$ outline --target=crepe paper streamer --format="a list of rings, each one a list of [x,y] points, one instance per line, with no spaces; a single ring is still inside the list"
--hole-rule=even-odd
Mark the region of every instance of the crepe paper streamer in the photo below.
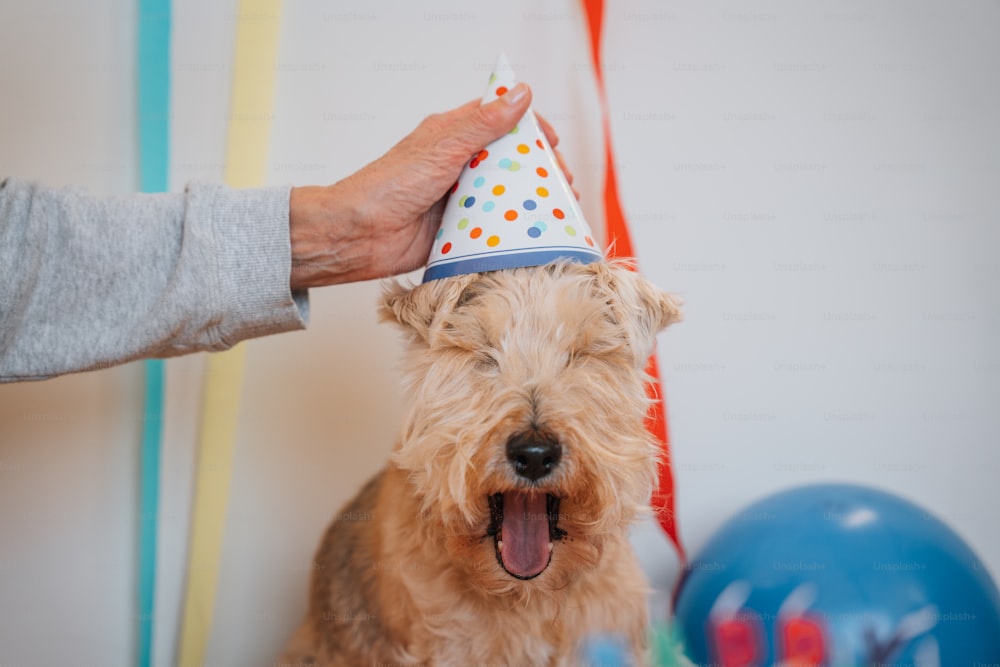
[[[241,345],[209,357],[204,386],[197,474],[179,655],[179,665],[203,666],[212,628],[229,494],[245,356],[245,348]],[[280,0],[241,0],[238,8],[233,82],[225,173],[225,181],[232,187],[253,187],[263,184],[266,171],[281,4]]]
[[[605,142],[605,159],[606,171],[603,197],[606,216],[606,240],[609,246],[608,258],[636,258],[630,234],[619,199],[606,92],[601,61],[601,39],[604,9],[604,0],[582,0],[587,19],[592,58],[601,106],[603,131]],[[657,358],[655,353],[650,357],[646,370],[651,379],[647,386],[647,393],[653,401],[646,420],[647,429],[662,443],[662,457],[660,462],[658,486],[650,500],[661,527],[674,545],[682,563],[685,559],[685,553],[679,537],[675,513],[674,494],[674,482],[671,464],[668,432]]]
[[[179,656],[179,665],[203,665],[212,627],[228,502],[245,354],[243,345],[209,357],[203,387],[202,409],[192,526],[190,538]]]
[[[168,191],[169,150],[170,66],[171,0],[139,0],[138,45],[138,115],[140,150],[140,180],[142,192],[152,193]]]
[[[170,66],[171,0],[139,0],[137,35],[137,52],[138,62],[137,91],[141,191],[146,193],[165,192],[168,188],[169,150]],[[150,667],[154,639],[153,628],[155,593],[160,467],[163,422],[164,364],[163,360],[149,360],[144,363],[145,385],[141,455],[138,594],[137,652],[136,665]]]
[[[153,644],[153,616],[155,605],[155,589],[157,558],[157,530],[160,492],[159,486],[163,415],[164,378],[164,360],[147,360],[145,364],[145,390],[141,461],[140,544],[138,604],[139,608],[138,625],[138,653],[137,664],[141,667],[150,667]]]

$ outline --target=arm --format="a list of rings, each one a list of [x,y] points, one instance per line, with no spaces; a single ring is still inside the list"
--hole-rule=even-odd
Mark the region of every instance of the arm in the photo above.
[[[472,154],[513,128],[530,106],[530,89],[520,83],[499,99],[482,106],[477,100],[427,119],[382,157],[334,185],[238,190],[195,182],[183,193],[97,199],[74,189],[51,189],[10,179],[0,184],[0,382],[49,377],[63,373],[100,368],[136,359],[226,349],[246,338],[303,328],[307,315],[306,288],[376,278],[413,271],[425,263],[451,186]],[[539,118],[553,148],[559,141],[551,127]]]
[[[38,379],[69,372],[100,368],[140,358],[169,356],[202,350],[223,350],[246,338],[303,328],[307,314],[307,295],[290,290],[289,188],[265,188],[239,191],[216,185],[192,183],[185,193],[97,198],[76,189],[53,189],[11,179],[0,184],[0,381]]]
[[[483,105],[477,99],[450,111],[429,116],[415,130],[378,159],[338,183],[328,186],[294,188],[291,195],[292,288],[303,288],[384,277],[412,271],[425,265],[442,216],[448,192],[466,164],[481,148],[512,130],[530,106],[531,94],[526,84],[519,84],[500,98]],[[553,148],[559,143],[553,128],[542,117],[538,118]],[[572,177],[556,150],[559,162],[571,183]]]

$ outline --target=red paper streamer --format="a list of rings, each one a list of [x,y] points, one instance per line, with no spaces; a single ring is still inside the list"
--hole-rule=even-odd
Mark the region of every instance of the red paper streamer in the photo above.
[[[608,257],[636,259],[628,227],[619,199],[606,92],[603,76],[601,53],[601,40],[604,10],[604,0],[582,0],[587,20],[593,64],[602,111],[602,121],[605,144],[605,181],[603,194],[605,213],[605,239],[609,246]],[[658,485],[651,498],[651,503],[661,527],[674,545],[681,560],[685,560],[685,552],[678,533],[674,501],[674,481],[671,463],[668,431],[657,357],[655,353],[650,358],[646,369],[651,379],[647,386],[647,393],[653,401],[646,419],[647,430],[662,444],[661,459],[658,474]]]

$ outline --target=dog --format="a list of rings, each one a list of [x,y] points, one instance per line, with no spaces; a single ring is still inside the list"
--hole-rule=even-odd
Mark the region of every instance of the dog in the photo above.
[[[352,667],[380,665],[477,666],[578,666],[583,642],[594,636],[613,635],[627,642],[637,664],[645,664],[648,586],[628,541],[628,528],[648,507],[661,450],[643,426],[649,405],[644,369],[658,332],[680,319],[679,299],[658,289],[624,263],[602,261],[586,264],[563,260],[540,267],[508,269],[445,278],[410,287],[395,281],[385,286],[380,316],[401,326],[409,339],[404,365],[406,406],[400,441],[388,465],[364,486],[327,530],[314,560],[308,615],[277,664]]]

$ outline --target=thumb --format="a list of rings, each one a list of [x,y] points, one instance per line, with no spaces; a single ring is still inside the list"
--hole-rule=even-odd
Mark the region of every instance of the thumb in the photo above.
[[[532,94],[526,83],[519,83],[496,100],[476,107],[461,121],[456,134],[467,147],[469,153],[474,153],[493,141],[507,134],[521,119],[530,107]]]

